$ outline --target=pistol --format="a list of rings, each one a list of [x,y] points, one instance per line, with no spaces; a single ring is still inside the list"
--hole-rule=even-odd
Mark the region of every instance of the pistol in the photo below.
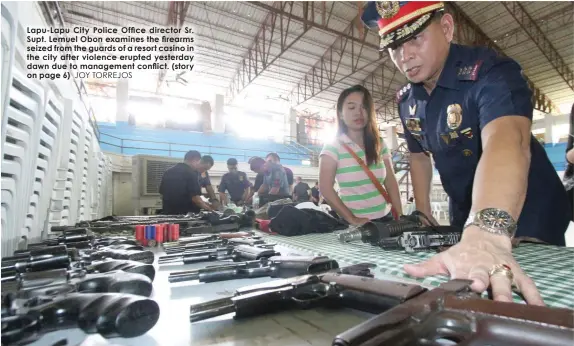
[[[246,287],[238,289],[233,297],[224,298],[192,305],[190,309],[190,322],[195,322],[229,313],[235,313],[234,318],[243,318],[283,310],[298,308],[304,309],[322,306],[333,308],[347,307],[372,313],[380,313],[394,306],[425,292],[426,288],[416,285],[346,274],[328,272],[323,274],[300,276]]]
[[[369,346],[388,345],[399,346],[422,345],[499,345],[511,346],[542,345],[548,346],[571,345],[574,330],[574,311],[569,309],[554,308],[506,302],[499,302],[481,298],[470,290],[471,281],[454,279],[441,285],[360,324],[336,336],[332,344],[334,346]]]
[[[174,255],[160,256],[157,262],[161,264],[165,263],[182,261],[185,264],[214,261],[233,260],[231,261],[252,260],[258,260],[275,256],[280,256],[280,253],[275,252],[273,249],[268,249],[244,245],[240,245],[235,247],[231,247],[208,249],[190,252],[186,252],[180,255]]]
[[[209,266],[202,269],[174,272],[170,273],[168,279],[170,283],[197,280],[205,283],[237,279],[262,277],[285,278],[307,274],[316,274],[340,268],[338,263],[325,256],[316,257],[298,256],[275,256],[253,261],[240,262],[223,265]]]
[[[38,297],[27,300],[17,305],[23,308],[12,311],[12,316],[3,316],[1,340],[3,345],[20,345],[32,342],[41,338],[45,333],[74,328],[79,328],[88,334],[99,334],[105,338],[121,337],[126,338],[136,337],[146,333],[158,322],[160,311],[158,304],[153,300],[129,294],[111,293],[71,293],[54,297]]]

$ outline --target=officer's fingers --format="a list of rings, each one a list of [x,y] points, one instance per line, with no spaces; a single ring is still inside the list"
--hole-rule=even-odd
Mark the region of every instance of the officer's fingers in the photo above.
[[[442,259],[443,257],[443,253],[432,256],[429,260],[413,265],[411,264],[404,264],[404,270],[410,275],[416,277],[423,277],[433,275],[441,274],[445,275],[448,274],[447,268],[445,266]]]
[[[508,302],[512,302],[512,293],[511,288],[512,282],[507,276],[502,273],[498,273],[490,276],[490,282],[492,289],[492,293],[494,301]]]
[[[524,274],[520,273],[515,275],[515,283],[519,291],[522,293],[528,304],[543,306],[546,306],[533,280]]]
[[[468,272],[468,279],[474,281],[471,285],[471,289],[476,292],[484,292],[488,287],[491,282],[491,279],[489,279],[488,270],[485,266],[476,265],[471,268]]]

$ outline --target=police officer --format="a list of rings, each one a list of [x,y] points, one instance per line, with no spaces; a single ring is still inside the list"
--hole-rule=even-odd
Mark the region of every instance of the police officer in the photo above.
[[[230,202],[232,202],[237,205],[243,205],[250,195],[250,189],[251,185],[247,177],[246,173],[238,170],[238,161],[234,158],[229,158],[227,161],[228,172],[222,176],[219,188],[220,199],[223,205],[226,205]],[[232,201],[227,201],[227,197],[225,192],[229,192]]]
[[[210,169],[213,165],[213,160],[203,159],[198,151],[193,150],[186,153],[184,161],[170,168],[163,174],[160,186],[159,191],[162,196],[162,214],[167,215],[177,215],[190,213],[198,213],[201,209],[212,210],[212,206],[204,202],[201,198],[200,175]]]
[[[203,171],[205,172],[201,172],[199,179],[200,187],[205,189],[207,193],[208,199],[214,209],[219,209],[220,203],[216,196],[215,191],[211,183],[208,171]],[[211,164],[210,169],[214,163],[213,158],[209,155],[205,155],[200,159]]]
[[[409,149],[412,181],[417,209],[427,214],[431,211],[429,199],[432,175],[431,154],[439,172],[443,186],[450,198],[451,224],[465,229],[460,243],[422,263],[415,265],[405,265],[406,273],[418,277],[448,273],[454,278],[473,279],[472,289],[480,292],[491,286],[496,300],[512,301],[511,286],[514,282],[530,304],[544,304],[533,282],[523,271],[512,256],[511,238],[519,237],[564,246],[564,235],[571,213],[567,206],[565,190],[543,148],[531,134],[531,122],[533,113],[532,94],[518,64],[511,59],[502,57],[487,48],[462,46],[452,43],[454,27],[453,17],[443,11],[444,3],[435,1],[415,2],[384,2],[370,2],[363,15],[363,20],[368,26],[377,28],[381,37],[380,48],[387,51],[397,68],[410,82],[397,92],[399,112]]]

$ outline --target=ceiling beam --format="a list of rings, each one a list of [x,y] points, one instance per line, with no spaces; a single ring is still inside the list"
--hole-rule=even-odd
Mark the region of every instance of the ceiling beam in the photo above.
[[[296,4],[294,1],[284,2],[277,1],[273,6],[269,6],[269,12],[256,35],[251,47],[247,51],[240,63],[227,91],[226,98],[226,103],[232,103],[234,98],[244,90],[259,76],[278,59],[294,44],[312,28],[310,25],[297,23],[293,23],[291,19],[287,14],[292,14]],[[315,8],[313,2],[301,2],[302,9],[303,15],[306,21],[310,18],[315,18]],[[276,53],[272,48],[279,40],[279,52]]]
[[[375,111],[377,118],[380,122],[389,122],[398,119],[398,111],[397,107],[393,107],[394,103],[389,101],[394,99],[397,86],[393,87],[393,82],[397,76],[401,79],[401,75],[394,64],[391,60],[388,54],[386,54],[381,64],[365,78],[361,84],[368,89],[373,99],[375,107]]]
[[[369,47],[366,41],[368,32],[362,25],[360,11],[344,31],[339,35],[331,46],[327,49],[323,55],[307,73],[303,77],[297,84],[290,94],[290,99],[293,106],[298,106],[316,96],[320,93],[350,77],[354,74],[378,62],[378,59],[372,62],[372,58],[368,59],[365,55],[373,55],[373,49]],[[341,68],[341,63],[344,57],[350,57],[350,67]],[[382,55],[377,52],[379,59]]]
[[[171,27],[182,28],[191,2],[187,1],[171,1],[169,4],[169,9],[167,13],[167,21],[166,26]],[[156,87],[156,92],[159,94],[164,83],[167,73],[167,69],[163,69],[159,71],[157,84]],[[178,36],[181,34],[172,34],[169,36]],[[162,54],[167,56],[167,53]],[[169,60],[167,62],[169,65]]]
[[[456,41],[462,44],[481,45],[487,46],[495,50],[500,54],[504,56],[507,56],[502,49],[485,34],[454,2],[446,2],[445,6],[448,12],[454,17],[455,27],[455,41]],[[533,99],[532,101],[535,109],[545,113],[550,113],[557,110],[549,98],[538,88],[534,84],[524,73],[523,75],[533,93]]]
[[[518,23],[524,31],[536,45],[554,68],[572,90],[574,90],[574,74],[557,50],[532,17],[528,13],[521,3],[514,1],[510,2],[501,1],[500,2]],[[570,6],[574,7],[574,3]]]
[[[289,18],[298,22],[334,35],[337,36],[346,35],[345,33],[339,30],[332,28],[328,26],[328,21],[324,23],[322,20],[323,16],[315,16],[310,18],[306,18],[290,13],[283,11],[282,13],[285,17]],[[252,2],[248,2],[248,4],[270,11],[272,10],[276,11],[277,10],[273,7],[258,1],[254,1]],[[376,51],[380,50],[379,49],[379,44],[365,43],[365,47],[370,48]],[[349,39],[358,43],[362,43],[362,40],[359,38],[347,35]]]

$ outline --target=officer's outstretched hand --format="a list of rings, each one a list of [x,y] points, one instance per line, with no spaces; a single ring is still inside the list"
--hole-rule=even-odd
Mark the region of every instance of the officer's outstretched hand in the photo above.
[[[489,273],[494,266],[504,264],[510,267],[514,276],[514,283],[529,304],[538,305],[544,305],[542,298],[534,282],[523,271],[513,257],[510,239],[498,235],[490,234],[475,228],[469,227],[464,232],[460,242],[444,252],[435,255],[427,261],[413,265],[408,264],[404,265],[405,271],[410,275],[416,277],[423,277],[435,275],[450,275],[451,279],[466,279],[473,280],[471,287],[475,292],[483,292],[491,285],[494,299],[498,301],[512,302],[512,282],[508,277],[502,274],[495,274],[489,277]]]

